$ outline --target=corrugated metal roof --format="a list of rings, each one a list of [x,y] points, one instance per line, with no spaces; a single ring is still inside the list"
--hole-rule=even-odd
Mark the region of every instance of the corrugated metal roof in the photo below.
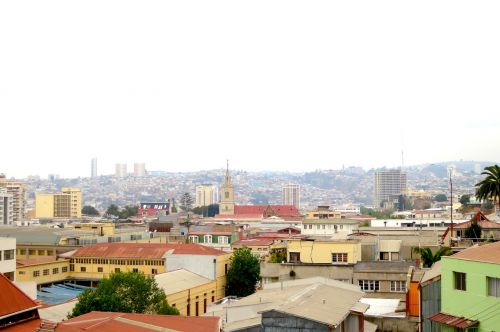
[[[500,242],[493,242],[495,243],[486,244],[479,246],[475,246],[465,249],[458,253],[451,256],[447,256],[442,258],[451,259],[458,259],[474,261],[492,263],[496,264],[500,264]]]
[[[463,317],[459,317],[444,313],[441,312],[429,317],[429,320],[442,324],[449,326],[463,329],[466,328],[473,326],[479,323],[479,322],[475,320],[471,320]]]
[[[160,288],[164,290],[166,295],[173,294],[185,290],[212,282],[213,281],[209,279],[189,271],[182,269],[160,274],[154,276],[155,280]]]

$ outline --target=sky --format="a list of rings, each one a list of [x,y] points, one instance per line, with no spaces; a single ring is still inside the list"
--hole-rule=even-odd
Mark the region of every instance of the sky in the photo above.
[[[130,171],[134,162],[145,162],[147,170],[188,171],[223,168],[228,158],[232,169],[300,171],[358,166],[365,168],[407,165],[453,160],[500,161],[500,1],[236,1],[105,1],[8,1],[0,1],[0,131],[3,142],[0,154],[0,173],[19,178],[37,174],[44,177],[51,173],[66,177],[89,176],[91,158],[98,157],[98,174],[113,174],[115,163],[128,163]]]

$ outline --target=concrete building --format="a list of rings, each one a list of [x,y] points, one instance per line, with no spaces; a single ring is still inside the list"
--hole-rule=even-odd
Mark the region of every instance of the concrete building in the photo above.
[[[288,245],[287,249],[288,253],[288,262],[296,263],[319,264],[345,265],[354,264],[361,261],[361,244],[359,240],[333,240],[327,237],[316,237],[318,238],[296,239],[287,239]]]
[[[287,184],[282,187],[282,205],[292,205],[296,207],[298,209],[300,209],[300,185],[296,184]]]
[[[115,165],[115,176],[121,178],[126,177],[127,175],[127,164],[118,163],[116,164]]]
[[[35,198],[35,214],[36,218],[81,218],[82,200],[82,194],[80,188],[74,188],[66,187],[61,189],[61,193],[51,194],[36,193]]]
[[[195,207],[199,207],[206,206],[219,203],[218,202],[218,190],[216,186],[215,185],[207,184],[197,185],[196,188]]]
[[[134,163],[134,176],[137,177],[142,177],[146,176],[146,168],[145,163]]]
[[[91,163],[91,177],[93,178],[97,177],[98,172],[97,169],[97,158],[92,158]]]
[[[357,231],[358,229],[359,221],[346,219],[313,219],[307,220],[307,219],[302,222],[301,229],[301,233],[305,235],[322,236],[329,236],[333,238],[344,239],[349,235]]]
[[[13,218],[13,222],[22,222],[25,218],[25,207],[26,203],[25,192],[26,191],[24,182],[15,181],[7,180],[4,174],[0,174],[0,188],[6,188],[8,194],[12,195],[13,202],[12,211]]]
[[[12,238],[0,237],[0,273],[2,273],[8,278],[12,281],[15,281],[16,261],[16,239]]]
[[[394,202],[394,198],[406,194],[407,186],[407,173],[399,169],[394,169],[392,170],[388,170],[376,171],[374,174],[374,196],[373,203],[376,208],[382,208],[385,206],[393,207]]]
[[[6,191],[8,190],[4,188],[0,188],[0,225],[11,225],[13,222],[13,196]]]

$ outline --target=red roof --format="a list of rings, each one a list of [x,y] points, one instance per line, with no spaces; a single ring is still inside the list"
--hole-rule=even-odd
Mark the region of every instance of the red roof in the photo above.
[[[196,244],[181,244],[175,243],[161,244],[139,243],[123,243],[118,242],[114,243],[102,243],[90,245],[77,249],[72,257],[100,257],[131,258],[154,259],[162,259],[167,253],[176,254],[210,255],[217,255],[226,254],[223,251],[216,249]]]
[[[229,237],[232,233],[231,232],[227,232],[221,231],[220,232],[216,231],[191,231],[193,232],[189,232],[188,235],[229,235]]]
[[[56,332],[89,331],[111,332],[156,331],[163,329],[168,329],[177,331],[196,332],[202,332],[209,331],[218,332],[220,324],[220,317],[192,317],[168,315],[139,314],[129,313],[99,312],[94,311],[62,322],[57,325]]]
[[[26,311],[30,309],[36,309],[39,305],[29,297],[13,283],[6,277],[1,273],[0,274],[0,317],[4,316],[8,316],[17,313],[21,311]]]
[[[484,229],[496,229],[500,228],[500,224],[491,221],[481,212],[477,212],[472,219],[466,222],[457,225],[453,228],[459,229],[463,229],[468,228],[471,224],[472,222],[477,221],[478,224]]]
[[[295,206],[291,205],[236,205],[234,208],[234,212],[236,215],[241,214],[263,214],[269,207],[273,211],[275,215],[280,216],[296,216],[300,215],[299,211]]]
[[[245,239],[239,240],[233,243],[232,246],[268,246],[274,243],[274,239],[264,238],[252,238],[250,239]]]
[[[429,316],[429,320],[442,324],[457,328],[464,329],[472,326],[477,324],[479,322],[475,320],[466,319],[468,318],[454,316],[449,314],[443,313],[440,312],[430,317]]]
[[[16,263],[17,265],[26,266],[42,264],[54,262],[58,261],[57,257],[42,257],[44,258],[24,259],[17,258]]]

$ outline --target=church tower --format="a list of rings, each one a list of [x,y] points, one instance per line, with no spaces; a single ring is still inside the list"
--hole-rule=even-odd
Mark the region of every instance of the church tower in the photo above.
[[[227,160],[227,167],[224,182],[220,190],[220,196],[219,215],[233,215],[234,213],[235,202],[234,201],[234,189],[232,184],[231,177],[229,171],[229,166]]]

